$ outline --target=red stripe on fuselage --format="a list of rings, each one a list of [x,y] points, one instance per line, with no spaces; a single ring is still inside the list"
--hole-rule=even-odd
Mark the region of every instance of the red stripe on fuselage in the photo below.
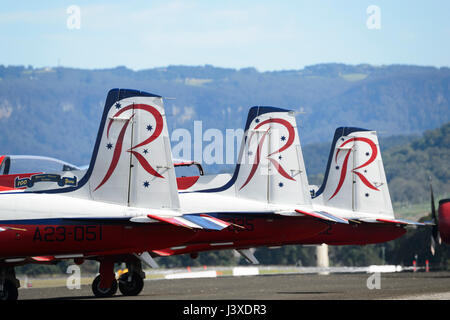
[[[192,239],[195,233],[189,229],[177,227],[167,224],[157,223],[149,224],[117,225],[98,224],[80,225],[46,225],[42,224],[36,225],[7,225],[8,228],[23,229],[21,230],[8,230],[0,232],[0,258],[35,256],[51,256],[65,254],[80,254],[89,255],[102,252],[120,252],[127,253],[148,251],[160,249],[180,244]]]
[[[168,247],[158,253],[165,256],[223,249],[234,249],[265,246],[275,246],[301,244],[320,244],[325,243],[333,245],[341,244],[356,245],[380,243],[395,239],[407,232],[404,228],[392,225],[362,223],[358,224],[328,224],[314,218],[306,217],[278,217],[274,219],[244,217],[246,218],[228,218],[220,217],[220,219],[244,226],[245,231],[231,226],[221,231],[213,232],[202,230],[198,231],[196,237],[179,249]],[[226,245],[219,245],[222,241]]]

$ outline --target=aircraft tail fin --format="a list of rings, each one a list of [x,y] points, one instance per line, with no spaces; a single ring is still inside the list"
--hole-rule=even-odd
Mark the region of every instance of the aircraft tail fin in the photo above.
[[[157,208],[179,208],[179,201],[175,173],[172,160],[170,142],[163,105],[162,97],[148,93],[126,89],[112,89],[108,94],[92,158],[88,170],[76,187],[63,189],[59,192],[74,191],[74,195],[89,198],[93,200],[107,202],[136,207]]]
[[[315,193],[314,198],[321,196],[324,205],[331,206],[343,209],[371,213],[378,213],[387,216],[394,216],[389,192],[378,140],[376,132],[358,128],[344,127],[336,129],[331,148],[323,183],[319,190]]]
[[[296,122],[295,115],[293,111],[271,107],[252,107],[249,111],[235,175],[235,188],[237,196],[272,203],[295,204],[310,204],[311,200],[308,188],[308,183]]]

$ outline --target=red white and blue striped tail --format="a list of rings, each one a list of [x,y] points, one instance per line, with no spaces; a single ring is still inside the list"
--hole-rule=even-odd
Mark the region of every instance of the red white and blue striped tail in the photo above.
[[[304,215],[309,216],[320,219],[337,223],[349,224],[349,222],[347,219],[339,217],[323,211],[315,211],[309,212],[301,210],[296,209],[295,211]]]
[[[186,214],[182,216],[166,216],[154,215],[148,214],[148,218],[178,226],[193,229],[200,229],[220,231],[230,226],[232,224],[226,221],[204,214]]]

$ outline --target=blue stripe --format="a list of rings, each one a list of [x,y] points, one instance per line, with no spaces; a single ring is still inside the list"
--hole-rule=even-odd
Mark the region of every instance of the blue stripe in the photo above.
[[[52,218],[30,219],[6,220],[0,220],[0,225],[82,225],[105,224],[109,225],[113,224],[117,224],[132,223],[128,220],[131,218],[116,217],[118,218]]]
[[[196,215],[183,215],[182,217],[189,221],[190,221],[206,229],[215,230],[222,230],[224,227],[221,226],[208,220],[203,217]]]

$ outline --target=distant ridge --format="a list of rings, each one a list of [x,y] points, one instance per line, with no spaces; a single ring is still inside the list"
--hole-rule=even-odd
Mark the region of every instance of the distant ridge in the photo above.
[[[169,131],[179,127],[192,129],[193,120],[203,120],[203,130],[210,128],[242,128],[248,108],[254,105],[269,105],[301,111],[297,117],[301,140],[304,145],[314,142],[327,142],[337,126],[356,126],[377,130],[381,137],[402,134],[419,134],[426,130],[436,128],[450,120],[450,69],[421,66],[399,65],[375,66],[365,64],[355,65],[331,63],[309,66],[299,70],[288,70],[260,72],[254,68],[233,69],[210,66],[171,66],[134,71],[125,67],[90,70],[60,67],[38,68],[19,66],[0,66],[0,153],[29,153],[58,157],[77,164],[85,164],[90,157],[103,104],[103,97],[108,90],[115,87],[130,88],[152,92],[175,99],[165,101],[168,118]]]

